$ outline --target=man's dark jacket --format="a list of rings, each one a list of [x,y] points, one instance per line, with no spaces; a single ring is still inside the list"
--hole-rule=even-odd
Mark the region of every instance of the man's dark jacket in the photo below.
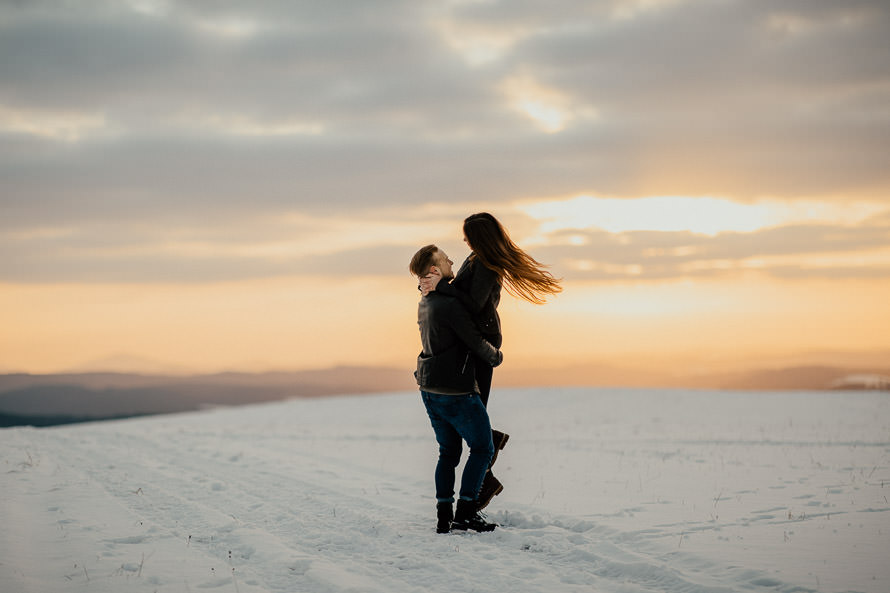
[[[472,353],[495,367],[503,361],[502,353],[483,338],[468,312],[458,299],[434,291],[421,298],[418,308],[418,322],[423,350],[418,357],[415,376],[420,387],[436,388],[468,393],[475,391],[475,372]]]
[[[435,290],[440,293],[458,298],[468,311],[485,339],[497,348],[501,348],[502,340],[500,320],[497,310],[500,301],[501,285],[497,273],[486,267],[476,258],[471,254],[463,263],[455,277],[450,283],[444,280],[439,282]]]

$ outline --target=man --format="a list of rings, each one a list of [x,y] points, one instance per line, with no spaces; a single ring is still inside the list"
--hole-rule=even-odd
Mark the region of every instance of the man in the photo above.
[[[418,307],[418,322],[423,350],[418,358],[415,376],[439,446],[439,456],[435,474],[437,505],[437,533],[447,533],[452,530],[492,531],[496,526],[480,516],[478,495],[494,452],[491,427],[486,409],[479,396],[479,389],[475,379],[474,354],[494,367],[502,362],[502,353],[483,338],[466,309],[456,298],[434,291],[422,297]],[[410,272],[419,278],[433,272],[439,273],[446,279],[453,277],[452,261],[433,244],[422,248],[414,255],[409,266]],[[463,439],[471,450],[462,475],[456,511],[452,507],[454,500],[455,469],[459,463]]]

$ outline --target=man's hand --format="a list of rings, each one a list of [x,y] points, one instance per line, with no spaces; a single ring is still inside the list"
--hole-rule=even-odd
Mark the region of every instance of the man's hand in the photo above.
[[[437,269],[432,271],[427,275],[419,279],[419,288],[423,296],[427,296],[430,292],[435,291],[437,285],[442,278],[441,272]]]

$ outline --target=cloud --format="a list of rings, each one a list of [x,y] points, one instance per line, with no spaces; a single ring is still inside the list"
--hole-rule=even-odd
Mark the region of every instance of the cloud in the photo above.
[[[26,251],[0,261],[0,282],[25,283],[85,283],[186,284],[240,281],[279,277],[308,276],[327,277],[404,276],[409,286],[407,263],[416,249],[403,246],[378,245],[371,247],[318,255],[291,254],[285,257],[268,257],[237,255],[223,256],[210,253],[172,254],[170,249],[146,249],[142,248],[103,250],[85,250],[78,252]]]
[[[553,265],[553,269],[573,280],[653,280],[736,274],[754,271],[785,278],[863,278],[880,277],[890,271],[890,227],[886,213],[871,218],[867,223],[851,226],[824,224],[800,224],[767,228],[749,232],[728,232],[710,236],[687,232],[639,231],[612,233],[603,230],[561,231],[550,237],[551,244],[534,247],[535,257]]]
[[[162,229],[148,223],[117,227],[109,223],[84,227],[71,224],[0,233],[0,282],[67,282],[184,283],[233,281],[282,276],[407,276],[406,263],[420,245],[435,242],[458,258],[466,249],[458,242],[461,215],[471,209],[460,204],[452,208],[414,212],[391,211],[371,220],[360,217],[308,217],[297,213],[283,218],[255,213],[240,227],[212,224],[197,227],[173,223]],[[682,231],[631,230],[612,232],[595,228],[548,231],[519,211],[507,212],[502,219],[515,236],[540,236],[526,247],[536,259],[551,266],[552,272],[568,281],[644,281],[732,275],[754,272],[786,278],[878,278],[890,269],[890,210],[878,213],[859,223],[793,223],[742,232],[724,232],[711,235]]]
[[[422,208],[417,212],[386,211],[378,218],[339,216],[307,216],[301,213],[277,214],[254,212],[244,217],[241,225],[234,225],[223,214],[223,223],[212,219],[196,226],[170,216],[162,225],[157,219],[121,224],[110,221],[85,223],[61,221],[38,228],[0,231],[0,282],[181,283],[236,281],[283,276],[407,276],[407,262],[419,246],[435,241],[443,246],[459,243],[461,206],[455,208],[433,209]]]
[[[598,3],[464,2],[207,2],[135,1],[78,3],[40,1],[0,5],[0,233],[38,232],[48,228],[102,229],[156,226],[147,245],[157,245],[171,226],[236,229],[255,220],[298,212],[317,217],[364,216],[441,204],[480,204],[508,209],[519,200],[596,193],[620,197],[651,195],[723,195],[740,201],[761,198],[846,200],[883,197],[890,188],[890,8],[876,1],[719,2],[618,0]],[[52,242],[31,243],[27,252],[3,238],[5,269],[35,267],[31,275],[48,276],[72,255],[50,262],[59,246]],[[190,269],[151,257],[141,263],[158,275],[185,276]],[[90,275],[87,256],[76,250],[84,277],[115,277],[121,269],[107,262]],[[276,272],[249,257],[242,266],[257,265],[254,275]],[[118,253],[132,253],[122,238]]]
[[[290,14],[280,14],[284,9],[262,11],[264,5],[252,3],[223,22],[261,22],[255,34],[232,38],[215,33],[205,25],[220,19],[211,6],[203,14],[183,6],[161,18],[102,11],[58,16],[54,13],[6,19],[0,48],[6,56],[0,74],[4,80],[3,101],[48,109],[63,108],[100,109],[116,116],[137,134],[162,124],[172,115],[237,114],[268,122],[295,117],[326,123],[332,130],[360,136],[363,131],[379,131],[379,125],[416,114],[426,117],[480,100],[479,81],[472,80],[440,43],[430,42],[421,22],[412,24],[398,18],[382,18],[360,21],[313,22],[314,11],[293,3]],[[389,16],[414,13],[409,2],[391,5]],[[375,2],[375,9],[386,15],[387,4]]]
[[[702,194],[719,187],[732,187],[736,196],[820,194],[869,187],[886,189],[890,94],[890,70],[885,57],[890,49],[890,9],[873,1],[844,4],[820,2],[783,3],[781,9],[771,2],[686,2],[659,6],[632,19],[583,19],[571,26],[553,26],[528,37],[509,58],[543,83],[574,97],[577,103],[593,107],[619,140],[610,144],[608,160],[636,163],[633,182],[607,175],[598,187],[607,192],[625,193],[630,185],[645,191]]]

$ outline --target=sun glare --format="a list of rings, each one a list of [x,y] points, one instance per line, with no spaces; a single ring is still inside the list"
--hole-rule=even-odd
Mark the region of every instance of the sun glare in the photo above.
[[[512,107],[533,121],[539,128],[548,133],[556,133],[565,129],[569,121],[578,118],[596,118],[596,112],[593,108],[581,106],[573,106],[569,97],[559,91],[540,84],[528,76],[518,76],[507,79],[502,85],[502,89]]]
[[[722,198],[673,196],[649,197],[626,199],[579,196],[571,199],[525,203],[519,206],[520,210],[539,222],[541,234],[573,229],[577,230],[596,228],[615,233],[634,231],[689,232],[711,236],[724,232],[750,232],[767,227],[785,224],[824,222],[848,224],[856,223],[883,210],[883,205],[867,203],[839,205],[819,202],[797,202],[791,203],[766,201],[753,203],[741,203]]]

